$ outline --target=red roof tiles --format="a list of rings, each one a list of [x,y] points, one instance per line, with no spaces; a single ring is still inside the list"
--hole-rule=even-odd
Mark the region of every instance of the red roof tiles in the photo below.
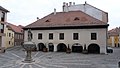
[[[71,11],[67,12],[56,12],[56,14],[52,13],[44,17],[43,18],[36,21],[31,24],[28,25],[24,28],[29,28],[44,27],[53,27],[68,26],[84,26],[88,25],[86,26],[93,25],[107,25],[107,24],[99,20],[92,17],[85,13],[81,11]]]
[[[116,36],[117,35],[118,36],[120,32],[120,27],[118,28],[117,26],[116,28],[109,30],[108,33],[109,36]]]
[[[23,31],[22,26],[17,26],[10,23],[7,23],[7,26],[11,28],[14,32],[19,33],[23,33]]]

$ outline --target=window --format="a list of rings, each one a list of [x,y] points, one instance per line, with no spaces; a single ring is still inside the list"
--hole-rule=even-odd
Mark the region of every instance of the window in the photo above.
[[[19,39],[18,36],[18,34],[16,34],[17,39]]]
[[[91,33],[91,40],[97,40],[97,34],[95,33]]]
[[[13,35],[12,33],[12,37],[13,39]]]
[[[64,33],[60,33],[59,36],[59,38],[60,40],[64,40]]]
[[[39,33],[38,35],[38,39],[42,39],[42,33]]]
[[[73,40],[78,40],[79,36],[78,33],[73,33]]]
[[[80,20],[79,17],[75,17],[74,22],[76,20]]]
[[[51,39],[52,41],[53,37],[53,33],[49,33],[49,39]]]
[[[10,46],[10,42],[9,40],[9,44]]]
[[[0,26],[1,30],[0,28],[0,33],[4,33],[4,24],[1,23]]]
[[[6,13],[2,12],[1,21],[3,21],[4,23],[5,19],[5,14]]]
[[[11,37],[11,33],[9,33],[9,37]]]
[[[50,20],[46,20],[45,22],[50,22]]]

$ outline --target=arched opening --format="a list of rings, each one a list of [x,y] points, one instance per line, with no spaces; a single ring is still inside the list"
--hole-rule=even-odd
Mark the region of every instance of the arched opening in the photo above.
[[[82,44],[81,46],[79,43],[76,43],[72,45],[72,52],[76,52],[81,53],[83,50]]]
[[[100,53],[100,49],[99,45],[95,44],[90,44],[88,47],[88,53],[99,54]]]
[[[49,43],[48,45],[50,53],[51,52],[55,51],[54,50],[54,46],[53,43]]]
[[[43,43],[39,43],[38,45],[38,49],[39,51],[43,51],[44,47],[45,49],[46,47]]]
[[[60,52],[66,52],[67,47],[66,46],[64,43],[59,43],[57,46],[57,51]]]

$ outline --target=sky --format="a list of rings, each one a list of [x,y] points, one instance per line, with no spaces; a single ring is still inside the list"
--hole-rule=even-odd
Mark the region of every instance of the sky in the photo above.
[[[119,18],[120,20],[120,0],[0,0],[0,6],[4,7],[5,8],[10,11],[7,16],[7,22],[17,25],[21,25],[25,26],[31,23],[32,23],[37,20],[37,17],[42,18],[47,15],[53,12],[55,7],[57,12],[61,12],[62,10],[63,1],[64,2],[75,2],[75,4],[84,4],[85,2],[85,1],[89,4],[98,8],[106,12],[108,12],[109,22],[108,21],[109,26],[108,30],[109,28],[109,30],[113,28],[119,27],[120,25]]]

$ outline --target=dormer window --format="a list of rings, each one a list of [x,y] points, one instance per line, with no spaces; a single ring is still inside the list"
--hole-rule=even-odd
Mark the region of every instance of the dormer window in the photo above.
[[[46,20],[45,22],[50,22],[50,20]]]
[[[23,32],[23,30],[20,31]]]
[[[74,21],[79,20],[81,20],[77,17],[75,17]]]

